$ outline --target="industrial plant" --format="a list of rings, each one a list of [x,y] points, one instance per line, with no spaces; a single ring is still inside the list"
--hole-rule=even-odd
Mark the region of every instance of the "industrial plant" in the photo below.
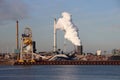
[[[33,37],[32,33],[33,33],[31,28],[29,27],[24,28],[24,29],[23,33],[19,36],[19,23],[20,22],[16,21],[16,48],[14,52],[14,55],[11,56],[10,54],[2,55],[0,55],[0,64],[6,64],[23,65],[42,65],[77,65],[81,64],[86,65],[92,65],[96,64],[101,65],[105,64],[109,65],[113,64],[120,65],[120,57],[118,56],[108,56],[100,54],[103,52],[101,50],[97,50],[96,53],[96,54],[89,53],[85,54],[83,51],[83,47],[82,43],[78,34],[79,34],[78,31],[79,31],[75,24],[72,21],[72,19],[71,14],[67,13],[68,12],[63,12],[62,14],[62,18],[57,19],[59,20],[54,19],[54,23],[53,30],[54,28],[53,36],[54,34],[53,41],[53,51],[50,52],[36,53],[36,41],[31,37]],[[64,38],[70,41],[75,47],[75,51],[68,53],[63,52],[65,51],[61,51],[61,49],[57,49],[57,30],[61,30],[65,32]]]

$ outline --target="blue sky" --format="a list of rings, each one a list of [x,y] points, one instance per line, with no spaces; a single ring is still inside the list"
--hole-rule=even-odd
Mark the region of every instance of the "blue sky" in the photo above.
[[[0,6],[0,50],[5,51],[7,47],[11,52],[15,47],[15,30],[16,20],[19,19],[19,29],[20,35],[22,34],[24,29],[26,26],[30,26],[32,30],[33,34],[33,40],[35,40],[37,44],[37,47],[38,51],[49,51],[53,50],[53,22],[54,18],[57,18],[61,17],[61,13],[65,11],[70,13],[71,15],[72,13],[72,17],[74,24],[76,24],[79,29],[79,35],[82,42],[84,48],[84,52],[94,52],[98,49],[109,51],[110,51],[115,48],[120,48],[120,39],[119,35],[120,31],[120,22],[119,24],[120,18],[120,1],[118,0],[9,0],[1,0],[4,2],[1,2]],[[64,49],[63,48],[64,40],[63,35],[64,37],[64,33],[63,31],[59,31],[57,32],[58,42],[58,48]],[[71,51],[72,49],[73,51],[73,46],[71,42],[67,41],[67,50]]]

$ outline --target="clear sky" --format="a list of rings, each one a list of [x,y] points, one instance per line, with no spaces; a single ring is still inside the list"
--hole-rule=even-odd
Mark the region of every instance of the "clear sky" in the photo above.
[[[15,44],[16,30],[15,32],[16,21],[18,18],[19,22],[19,29],[20,35],[22,34],[25,27],[27,26],[31,27],[33,34],[33,40],[35,40],[37,44],[37,50],[40,51],[49,51],[53,50],[53,22],[54,18],[58,18],[61,17],[61,13],[65,11],[70,13],[71,15],[72,13],[72,17],[74,24],[76,24],[79,30],[79,35],[82,42],[84,48],[84,52],[94,52],[98,49],[109,51],[110,51],[115,48],[120,48],[120,36],[119,38],[120,30],[120,1],[118,0],[0,0],[0,50],[5,51],[7,50],[11,51],[16,47]],[[63,48],[64,41],[63,36],[64,34],[62,30],[57,32],[58,42],[58,48],[64,49]],[[68,41],[66,41],[67,46],[67,50],[73,50],[73,45]]]

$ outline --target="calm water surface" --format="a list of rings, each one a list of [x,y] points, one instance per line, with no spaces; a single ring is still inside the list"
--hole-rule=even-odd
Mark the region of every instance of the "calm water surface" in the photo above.
[[[102,66],[95,65],[97,66],[90,65],[92,66],[84,65],[56,65],[58,66],[53,65],[49,66],[51,65],[38,65],[40,66],[36,65],[38,66],[0,66],[0,80],[120,80],[120,66]]]

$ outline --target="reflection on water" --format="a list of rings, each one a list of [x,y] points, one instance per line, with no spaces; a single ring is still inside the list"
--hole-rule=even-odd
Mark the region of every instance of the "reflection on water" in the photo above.
[[[84,65],[85,66],[81,65],[55,65],[57,66],[53,65],[41,65],[37,66],[0,66],[0,80],[120,80],[120,66],[101,66],[103,65],[99,66],[97,64],[96,66],[90,65],[92,66]]]

